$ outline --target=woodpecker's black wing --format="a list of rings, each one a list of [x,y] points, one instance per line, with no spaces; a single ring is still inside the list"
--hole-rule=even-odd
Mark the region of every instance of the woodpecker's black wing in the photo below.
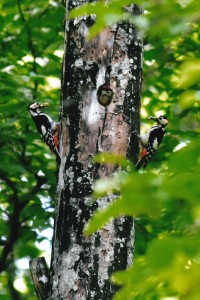
[[[51,124],[49,118],[46,114],[39,114],[33,118],[34,121],[38,131],[41,136],[42,139],[47,145],[50,149],[55,155],[56,156],[58,161],[60,162],[60,156],[56,147],[53,137],[53,133],[51,128]]]
[[[150,130],[148,142],[147,151],[146,155],[141,158],[137,163],[135,167],[138,171],[141,167],[147,168],[146,167],[148,163],[151,159],[153,155],[156,151],[158,147],[162,141],[165,132],[165,128],[161,126],[155,125],[157,126],[153,126]]]
[[[148,144],[149,146],[151,145],[154,149],[155,150],[156,150],[158,146],[159,146],[162,141],[165,131],[165,127],[164,127],[157,125],[155,126],[153,126],[150,131]]]

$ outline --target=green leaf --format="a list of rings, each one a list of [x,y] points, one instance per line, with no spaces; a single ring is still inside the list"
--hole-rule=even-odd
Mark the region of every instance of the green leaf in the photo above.
[[[194,59],[196,60],[190,60],[183,63],[180,68],[178,75],[178,77],[174,83],[176,88],[186,88],[190,87],[199,82],[200,78],[200,60],[198,59]]]

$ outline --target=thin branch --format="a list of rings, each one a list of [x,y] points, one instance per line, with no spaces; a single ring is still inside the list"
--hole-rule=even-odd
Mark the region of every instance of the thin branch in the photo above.
[[[11,296],[10,300],[19,300],[21,299],[20,294],[15,288],[13,282],[14,284],[15,272],[14,262],[13,260],[15,259],[12,259],[12,264],[11,268],[8,268],[7,273],[7,278],[8,282],[7,286],[10,293],[10,298]]]
[[[31,193],[34,194],[36,194],[38,192],[42,185],[46,183],[48,178],[39,176],[34,172],[33,171],[30,165],[30,164],[26,158],[26,145],[23,140],[22,142],[22,151],[20,155],[18,157],[20,161],[23,165],[26,170],[31,174],[33,175],[36,181],[36,185],[33,188]]]
[[[8,233],[6,241],[4,243],[3,248],[0,259],[0,273],[6,269],[10,262],[9,259],[10,254],[13,252],[13,248],[15,243],[19,237],[20,235],[20,230],[22,227],[20,220],[20,215],[25,206],[27,205],[29,201],[27,196],[22,198],[27,199],[23,201],[19,199],[18,195],[18,191],[16,187],[14,182],[13,182],[4,175],[6,174],[0,174],[0,178],[12,189],[13,193],[13,194],[10,198],[10,202],[12,203],[13,207],[13,211],[9,216],[9,233]],[[31,189],[30,194],[33,195],[37,194],[46,179],[47,178],[42,178],[38,176],[35,174],[37,181],[34,187]]]
[[[49,271],[44,257],[38,257],[40,258],[32,259],[29,263],[31,275],[35,289],[37,296],[39,300],[45,300],[47,299],[48,287],[49,275]]]
[[[21,5],[21,1],[19,0],[17,0],[17,4],[19,13],[22,21],[24,23],[24,27],[27,32],[28,40],[28,45],[31,53],[33,57],[33,71],[36,75],[37,73],[37,67],[36,58],[37,56],[35,48],[33,42],[32,33],[30,29],[29,25],[23,13]],[[38,82],[35,78],[34,82],[33,97],[33,99],[36,99],[36,95],[38,87]]]
[[[14,194],[17,194],[17,190],[13,181],[12,181],[8,178],[4,175],[6,174],[1,173],[0,176],[1,180],[3,181],[10,187]]]

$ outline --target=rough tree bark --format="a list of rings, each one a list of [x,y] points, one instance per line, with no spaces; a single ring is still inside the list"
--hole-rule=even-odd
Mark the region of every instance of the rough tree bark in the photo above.
[[[133,25],[124,22],[106,29],[92,40],[88,41],[86,37],[90,26],[94,20],[90,17],[72,21],[66,21],[65,44],[65,52],[63,66],[61,113],[61,121],[62,127],[61,131],[60,148],[62,159],[59,173],[52,258],[50,273],[50,287],[48,300],[71,299],[102,299],[109,300],[118,289],[110,282],[110,276],[113,271],[124,269],[132,263],[133,242],[134,238],[133,223],[132,219],[124,217],[109,222],[106,226],[91,237],[85,237],[82,232],[93,211],[106,206],[114,197],[113,195],[102,198],[92,205],[88,206],[91,197],[93,181],[103,177],[109,178],[116,170],[116,166],[108,165],[94,165],[91,159],[98,153],[109,152],[123,155],[134,161],[137,156],[139,148],[137,136],[135,130],[139,132],[139,122],[141,77],[142,44]],[[107,110],[97,102],[97,90],[100,85],[108,81],[114,93],[113,100]],[[136,6],[132,6],[133,13],[140,13]],[[72,9],[70,0],[67,4],[67,11]],[[76,5],[81,5],[85,1],[79,0]]]

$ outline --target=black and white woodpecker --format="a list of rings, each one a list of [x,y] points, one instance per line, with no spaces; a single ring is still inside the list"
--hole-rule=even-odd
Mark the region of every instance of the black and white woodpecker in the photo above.
[[[142,147],[141,158],[137,163],[135,167],[138,171],[141,167],[146,168],[146,167],[148,163],[151,159],[153,155],[156,151],[158,147],[161,143],[164,135],[165,133],[166,127],[168,124],[168,120],[166,116],[161,116],[157,117],[150,117],[147,119],[157,121],[157,125],[151,127],[148,133],[143,135],[139,136],[140,143]]]
[[[99,87],[97,91],[97,99],[100,104],[105,107],[109,105],[111,103],[113,95],[113,92],[110,86],[106,84],[104,84],[100,86]]]
[[[60,124],[59,122],[55,122],[46,114],[41,111],[41,109],[48,107],[50,105],[48,103],[44,103],[34,102],[36,103],[32,103],[28,106],[28,110],[35,124],[38,131],[41,136],[42,140],[46,143],[49,148],[55,155],[57,159],[57,162],[60,163],[60,155],[58,151],[59,146],[58,143],[58,136],[60,128]]]

